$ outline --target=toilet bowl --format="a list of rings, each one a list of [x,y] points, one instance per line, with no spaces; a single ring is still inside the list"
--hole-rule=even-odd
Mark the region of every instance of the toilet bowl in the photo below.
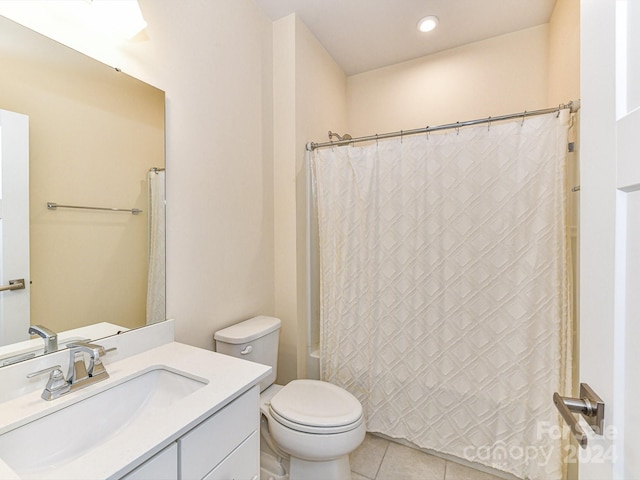
[[[349,480],[350,476],[349,454],[363,442],[366,430],[361,403],[351,394],[339,387],[324,381],[303,379],[292,381],[284,386],[274,384],[277,355],[277,341],[281,320],[271,317],[259,316],[215,333],[216,351],[272,366],[274,370],[271,379],[261,385],[260,410],[265,421],[261,422],[261,436],[274,452],[275,458],[281,460],[290,480]],[[279,474],[273,478],[282,478]]]

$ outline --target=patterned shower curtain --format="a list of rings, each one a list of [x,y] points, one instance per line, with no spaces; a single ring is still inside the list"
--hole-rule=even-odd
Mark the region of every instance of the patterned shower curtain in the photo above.
[[[152,170],[147,173],[148,187],[148,268],[146,314],[146,325],[166,320],[165,307],[165,170]]]
[[[565,156],[570,113],[566,111],[518,120],[382,141],[366,146],[317,149],[311,155],[319,228],[321,311],[321,378],[345,388],[358,397],[364,407],[368,430],[407,440],[416,445],[509,472],[523,479],[561,479],[566,438],[560,438],[558,415],[552,400],[552,393],[571,394],[571,338],[569,243],[566,223]]]

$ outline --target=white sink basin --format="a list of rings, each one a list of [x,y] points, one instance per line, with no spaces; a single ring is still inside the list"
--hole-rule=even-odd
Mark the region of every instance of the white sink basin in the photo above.
[[[0,440],[0,458],[23,479],[39,479],[59,471],[68,463],[99,447],[106,441],[117,435],[127,435],[146,420],[206,385],[208,381],[160,367],[146,371],[128,380],[1,435]]]

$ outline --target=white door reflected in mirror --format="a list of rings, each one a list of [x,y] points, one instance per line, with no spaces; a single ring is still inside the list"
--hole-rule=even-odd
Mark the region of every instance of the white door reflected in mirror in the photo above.
[[[4,110],[0,110],[0,281],[0,285],[9,285],[10,280],[24,279],[25,289],[0,291],[0,346],[29,339],[28,331],[30,323],[30,290],[29,279],[30,275],[29,254],[29,119],[27,115]]]

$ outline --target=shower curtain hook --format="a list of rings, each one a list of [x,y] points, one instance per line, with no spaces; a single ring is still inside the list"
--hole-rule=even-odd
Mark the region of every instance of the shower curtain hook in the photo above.
[[[430,138],[430,133],[429,128],[431,127],[427,126],[425,127],[426,137],[428,141]]]
[[[523,126],[527,112],[526,109],[523,113],[521,125],[521,127]]]
[[[491,116],[489,116],[488,119],[488,131],[490,131],[491,123]]]
[[[558,106],[557,115],[556,113],[556,118],[558,118],[559,117],[562,105],[563,104],[559,104]]]
[[[376,146],[379,147],[378,140],[378,135],[377,133],[375,134],[376,140]]]
[[[456,135],[459,135],[460,127],[458,127],[460,126],[456,127]],[[458,125],[461,123],[458,121],[455,123]]]
[[[403,143],[403,130],[400,131],[401,135],[400,135],[401,137],[401,143]]]

